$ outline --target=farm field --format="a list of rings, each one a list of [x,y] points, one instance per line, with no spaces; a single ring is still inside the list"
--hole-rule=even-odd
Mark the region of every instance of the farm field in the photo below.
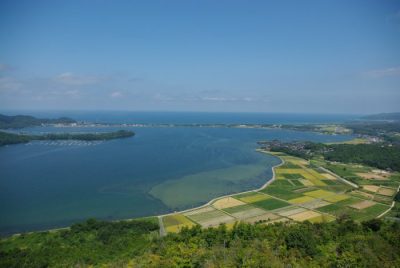
[[[188,219],[188,218],[181,214],[173,214],[175,215],[171,215],[163,217],[162,220],[163,223],[167,232],[178,232],[181,228],[186,227],[191,227],[195,225],[195,223],[194,223]]]
[[[277,222],[293,221],[328,222],[346,214],[355,220],[366,220],[374,218],[389,209],[390,205],[400,183],[400,175],[386,172],[359,165],[332,164],[326,162],[321,159],[309,161],[280,153],[270,153],[281,158],[285,162],[280,166],[275,168],[275,180],[262,189],[234,195],[217,199],[211,205],[183,213],[180,218],[176,214],[172,216],[167,216],[163,219],[167,232],[177,232],[184,226],[200,225],[204,228],[217,226],[223,223],[233,227],[234,222],[262,223],[269,224]],[[344,182],[341,177],[359,185],[357,189]],[[325,167],[335,174],[329,173],[319,166]]]

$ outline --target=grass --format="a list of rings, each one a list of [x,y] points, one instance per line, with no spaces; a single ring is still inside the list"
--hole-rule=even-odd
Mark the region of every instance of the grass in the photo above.
[[[250,192],[231,196],[232,200],[244,202],[245,204],[232,207],[221,208],[222,210],[210,211],[188,216],[191,220],[200,224],[204,227],[215,226],[221,223],[233,224],[234,220],[246,220],[252,218],[261,218],[269,211],[280,211],[284,214],[286,210],[295,214],[290,216],[291,220],[302,221],[307,220],[315,223],[332,221],[337,216],[345,214],[358,221],[372,219],[388,209],[389,206],[380,203],[390,204],[391,198],[376,194],[375,198],[378,203],[370,207],[359,210],[348,206],[363,200],[373,199],[374,195],[361,197],[362,189],[360,191],[360,197],[354,197],[354,190],[347,194],[342,194],[353,188],[345,184],[335,178],[327,177],[325,173],[319,169],[316,165],[328,167],[332,170],[338,170],[341,177],[349,178],[353,181],[365,183],[366,180],[356,176],[355,173],[360,172],[372,172],[371,168],[357,165],[343,164],[329,164],[322,159],[313,160],[310,165],[307,161],[293,157],[289,157],[283,154],[279,154],[286,163],[275,170],[277,179],[259,192]],[[395,179],[391,181],[379,181],[381,186],[384,182],[389,186],[397,186],[400,182],[400,175],[396,173]],[[182,225],[175,223],[176,219],[170,219],[172,225],[166,228],[177,229]],[[304,204],[304,206],[309,206],[310,211],[295,204]],[[304,185],[303,181],[311,182],[309,185]],[[320,215],[314,211],[325,213]],[[294,215],[303,209],[305,211]]]
[[[193,215],[190,216],[191,219],[197,222],[205,221],[210,220],[212,219],[226,216],[226,214],[218,210],[213,211],[207,212],[206,212]]]
[[[303,196],[298,198],[292,199],[290,199],[289,202],[295,204],[299,204],[309,202],[316,199],[313,198],[308,196]]]
[[[309,191],[311,192],[305,192],[304,195],[305,195],[316,198],[320,198],[328,196],[335,194],[335,193],[319,189],[320,190]]]
[[[236,212],[231,214],[232,216],[238,219],[243,220],[255,217],[259,217],[259,216],[267,214],[267,210],[266,212],[264,209],[253,207],[255,208],[250,209],[242,210],[244,211]]]
[[[292,180],[302,179],[305,179],[304,176],[303,176],[300,174],[291,174],[282,173],[280,174],[283,178],[287,179]]]
[[[295,198],[302,197],[303,195],[299,193],[293,192],[292,192],[290,188],[284,188],[276,187],[270,186],[272,187],[267,187],[267,188],[261,191],[261,192],[266,193],[272,196],[273,196],[286,200],[294,199]]]
[[[337,180],[324,179],[320,181],[322,181],[322,182],[328,185],[340,185],[340,182],[336,181]]]
[[[228,208],[223,209],[223,211],[224,211],[230,214],[240,212],[247,210],[249,210],[255,208],[254,206],[247,204],[246,205],[242,205],[234,207]]]
[[[291,180],[292,183],[296,186],[303,186],[303,182],[302,184],[299,180]]]
[[[260,201],[253,203],[253,205],[264,209],[267,210],[272,210],[288,206],[290,205],[289,203],[276,199],[271,198],[266,200]]]
[[[179,225],[183,225],[189,227],[195,225],[195,224],[182,214],[176,214],[172,215],[169,215],[162,218],[163,223],[165,227],[167,227]]]
[[[366,139],[362,138],[355,138],[353,139],[348,141],[338,142],[325,143],[329,145],[336,144],[354,144],[352,145],[361,144],[366,144],[370,142]]]
[[[297,169],[301,168],[300,166],[288,161],[284,161],[286,162],[278,168],[287,169]]]
[[[312,218],[308,219],[309,222],[314,223],[330,222],[336,219],[334,218],[336,217],[334,217],[330,215],[329,215],[324,214],[319,216]]]
[[[248,195],[241,197],[240,196],[238,197],[235,196],[235,198],[239,199],[239,200],[247,203],[251,203],[267,199],[271,198],[271,197],[267,195],[254,192],[255,193],[251,193],[251,195]]]
[[[393,200],[391,197],[390,197],[379,195],[378,194],[374,196],[373,201],[380,202],[378,203],[383,203],[389,205],[391,205]]]
[[[337,195],[333,195],[323,198],[324,200],[330,202],[334,203],[350,198],[350,196],[343,194],[335,194]]]
[[[204,227],[218,226],[222,223],[227,223],[235,221],[235,218],[219,210],[215,210],[215,211],[206,212],[193,215],[189,216],[191,219]]]
[[[390,207],[385,205],[380,204],[376,204],[372,206],[362,210],[359,210],[359,213],[355,214],[353,217],[353,219],[361,221],[367,220],[375,218],[385,211]]]
[[[300,168],[301,169],[283,169],[279,168],[276,170],[276,174],[283,176],[286,175],[297,175],[296,178],[297,179],[299,178],[298,174],[299,175],[304,178],[309,179],[315,179],[315,177],[304,169]]]

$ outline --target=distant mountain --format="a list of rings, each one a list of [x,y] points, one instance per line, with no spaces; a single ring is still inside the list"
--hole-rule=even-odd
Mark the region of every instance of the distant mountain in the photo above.
[[[59,118],[55,119],[42,119],[36,118],[32,116],[24,115],[9,116],[0,114],[0,129],[10,129],[14,128],[15,129],[22,128],[26,127],[39,126],[43,124],[51,124],[64,123],[62,124],[76,123],[76,121],[70,118],[64,117]]]
[[[397,113],[383,113],[370,115],[362,117],[362,119],[369,120],[379,120],[396,121],[400,121],[400,112],[395,112]]]

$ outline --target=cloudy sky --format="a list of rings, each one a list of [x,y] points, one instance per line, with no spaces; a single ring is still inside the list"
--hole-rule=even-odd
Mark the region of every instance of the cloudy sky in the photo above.
[[[0,4],[0,109],[122,110],[210,111],[285,112],[320,113],[370,113],[400,111],[400,1],[379,0],[339,1],[305,0],[281,1],[192,1],[188,0],[134,1],[41,1],[2,0]]]

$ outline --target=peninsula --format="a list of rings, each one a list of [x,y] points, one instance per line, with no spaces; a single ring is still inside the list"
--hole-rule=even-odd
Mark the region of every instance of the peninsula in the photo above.
[[[37,140],[78,140],[89,141],[108,140],[131,137],[135,135],[134,131],[123,130],[119,130],[114,132],[98,133],[55,133],[39,135],[27,134],[18,134],[0,131],[0,146],[13,144],[24,143]]]

